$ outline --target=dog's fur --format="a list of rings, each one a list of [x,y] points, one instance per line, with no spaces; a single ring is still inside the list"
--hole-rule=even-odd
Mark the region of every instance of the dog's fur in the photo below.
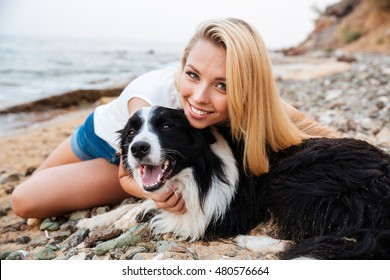
[[[247,233],[256,226],[271,223],[275,230],[273,238],[265,235],[258,237],[241,235],[235,238],[239,245],[263,253],[277,253],[280,258],[293,258],[304,257],[334,259],[390,259],[390,155],[363,141],[351,139],[310,139],[297,146],[293,146],[277,153],[269,151],[270,172],[258,177],[245,174],[242,164],[243,145],[233,140],[227,127],[196,129],[191,127],[182,111],[158,107],[151,107],[140,110],[131,118],[121,133],[121,149],[124,165],[136,182],[147,191],[166,192],[174,183],[185,200],[187,211],[182,215],[157,209],[152,199],[135,206],[130,205],[79,223],[79,227],[92,227],[106,225],[115,222],[115,227],[125,229],[144,214],[153,211],[157,212],[149,223],[154,232],[159,234],[170,232],[178,238],[194,241],[202,238],[229,237]]]

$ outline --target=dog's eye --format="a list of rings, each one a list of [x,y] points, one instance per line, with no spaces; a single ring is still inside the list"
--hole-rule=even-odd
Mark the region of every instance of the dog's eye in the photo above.
[[[172,125],[167,123],[163,123],[165,124],[162,124],[161,129],[164,130],[170,130],[172,127]]]
[[[136,134],[136,130],[134,129],[130,129],[128,132],[128,136],[134,136]]]

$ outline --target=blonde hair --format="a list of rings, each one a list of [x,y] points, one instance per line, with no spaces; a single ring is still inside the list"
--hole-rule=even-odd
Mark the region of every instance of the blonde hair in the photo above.
[[[207,21],[200,25],[197,31],[187,45],[183,53],[181,63],[181,73],[185,67],[189,53],[198,40],[206,40],[211,43],[226,50],[226,76],[228,109],[233,139],[244,141],[244,153],[243,164],[246,172],[250,171],[252,174],[259,175],[269,171],[269,165],[267,147],[277,151],[300,143],[308,136],[294,125],[283,108],[276,85],[272,70],[271,60],[259,33],[247,23],[240,19],[228,18],[227,19]]]

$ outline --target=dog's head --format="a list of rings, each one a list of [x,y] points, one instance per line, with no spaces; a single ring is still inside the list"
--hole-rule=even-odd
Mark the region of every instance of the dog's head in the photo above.
[[[186,167],[190,167],[193,161],[200,157],[206,152],[210,145],[216,141],[210,129],[195,129],[190,125],[185,116],[183,110],[178,110],[161,107],[147,107],[136,112],[129,120],[124,129],[120,131],[121,135],[121,152],[123,159],[123,166],[131,173],[133,177],[145,190],[150,192],[158,190],[172,182],[175,176]]]

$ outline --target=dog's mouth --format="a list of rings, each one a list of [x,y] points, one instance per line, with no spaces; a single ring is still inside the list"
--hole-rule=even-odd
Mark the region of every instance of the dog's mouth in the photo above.
[[[170,177],[175,166],[175,161],[171,160],[166,160],[163,164],[159,165],[155,165],[141,164],[139,167],[140,176],[142,181],[143,186],[146,191],[153,191],[157,190],[162,187],[165,183]]]

